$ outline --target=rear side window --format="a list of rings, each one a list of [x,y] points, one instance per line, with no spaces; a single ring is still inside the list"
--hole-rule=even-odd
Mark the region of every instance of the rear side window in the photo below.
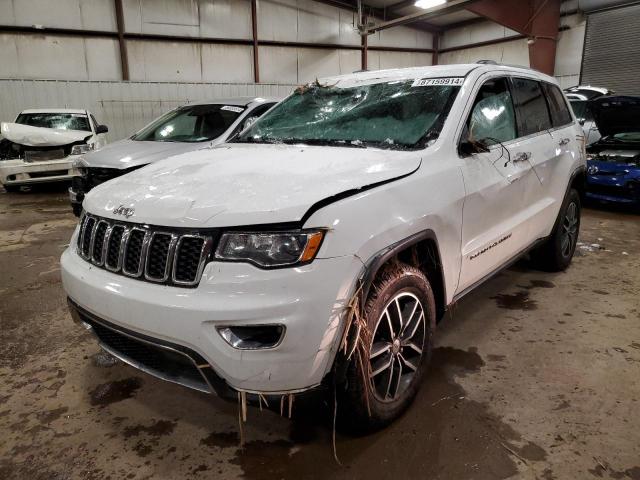
[[[553,126],[556,127],[565,126],[573,121],[563,94],[557,86],[547,83],[542,83],[542,85],[548,100],[551,116]]]
[[[514,91],[520,132],[520,136],[525,136],[537,133],[552,128],[551,120],[545,97],[538,81],[520,78],[513,78]]]

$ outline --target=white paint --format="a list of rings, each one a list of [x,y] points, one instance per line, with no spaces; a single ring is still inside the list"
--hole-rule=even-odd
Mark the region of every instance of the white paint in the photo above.
[[[316,260],[302,267],[264,271],[246,263],[208,262],[197,289],[184,289],[155,285],[94,268],[75,252],[76,234],[61,259],[64,289],[73,300],[98,316],[126,328],[193,348],[234,388],[264,392],[295,391],[318,385],[330,367],[338,345],[345,308],[366,263],[388,246],[430,228],[436,235],[442,260],[447,302],[475,279],[482,277],[552,229],[571,174],[586,161],[573,142],[567,157],[549,152],[557,138],[548,132],[516,140],[510,148],[526,148],[535,154],[531,163],[497,167],[476,157],[462,158],[457,153],[457,142],[483,75],[519,75],[554,82],[553,78],[526,69],[474,64],[382,71],[322,79],[338,87],[403,80],[466,76],[438,139],[425,150],[407,151],[290,145],[230,144],[173,157],[99,186],[88,194],[83,205],[89,213],[114,218],[113,209],[121,205],[136,211],[130,222],[183,227],[223,227],[299,221],[313,204],[333,195],[389,179],[395,180],[323,206],[308,217],[303,228],[329,228]],[[285,324],[287,332],[280,346],[268,351],[239,351],[228,346],[214,328],[222,324]],[[575,138],[582,131],[575,121],[565,132]]]

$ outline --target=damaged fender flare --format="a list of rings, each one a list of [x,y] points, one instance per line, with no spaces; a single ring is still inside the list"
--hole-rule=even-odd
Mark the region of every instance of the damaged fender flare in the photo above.
[[[380,269],[387,261],[395,256],[400,252],[424,240],[429,240],[433,241],[437,249],[439,258],[439,246],[435,231],[428,229],[412,235],[385,248],[372,256],[365,264],[365,272],[362,278],[362,297],[367,298],[370,289],[376,276]],[[442,300],[446,300],[446,287],[443,281],[443,293],[444,297]],[[437,265],[443,279],[442,265]]]
[[[364,263],[363,272],[356,282],[356,293],[357,291],[357,283],[360,282],[361,298],[365,301],[376,277],[381,268],[392,258],[402,251],[424,240],[430,240],[434,242],[439,258],[440,258],[438,241],[435,233],[431,228],[412,235],[393,244],[386,247],[373,255],[368,261]],[[347,360],[344,350],[339,350],[334,360],[332,371],[333,375],[333,383],[340,384],[344,382],[349,362]],[[446,287],[441,263],[437,267],[442,279],[442,290],[443,300],[446,305]]]

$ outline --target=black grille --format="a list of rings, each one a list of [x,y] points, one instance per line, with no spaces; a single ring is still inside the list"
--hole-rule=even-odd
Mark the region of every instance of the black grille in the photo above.
[[[176,272],[175,277],[178,282],[193,282],[197,278],[202,250],[204,243],[204,239],[196,237],[183,237],[180,241],[177,247]]]
[[[142,257],[142,252],[145,234],[144,230],[139,230],[131,230],[127,242],[125,249],[125,253],[123,269],[127,273],[138,275],[140,268],[140,264]]]
[[[121,273],[135,278],[185,287],[192,287],[198,284],[204,264],[210,253],[215,233],[210,231],[206,234],[195,233],[191,231],[161,231],[162,227],[158,227],[115,221],[85,214],[81,221],[81,227],[77,245],[81,256],[86,260],[115,273]]]
[[[169,254],[172,237],[170,234],[156,233],[153,236],[149,245],[149,250],[146,261],[147,262],[146,271],[147,276],[159,280],[165,280],[168,274],[169,266]]]
[[[102,257],[103,253],[103,247],[106,231],[109,225],[105,222],[99,222],[96,228],[94,236],[94,243],[93,247],[92,256],[93,260],[98,263],[102,263],[103,259]]]
[[[109,242],[107,248],[107,255],[105,261],[107,268],[114,270],[118,268],[118,264],[121,245],[121,243],[124,231],[124,227],[117,225],[112,228],[112,230],[109,238]]]

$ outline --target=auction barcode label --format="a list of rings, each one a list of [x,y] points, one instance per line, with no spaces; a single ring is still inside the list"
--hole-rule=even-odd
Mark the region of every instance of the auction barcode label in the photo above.
[[[462,85],[464,81],[464,77],[449,77],[445,78],[435,78],[417,79],[413,82],[412,87],[431,86],[458,86]]]

